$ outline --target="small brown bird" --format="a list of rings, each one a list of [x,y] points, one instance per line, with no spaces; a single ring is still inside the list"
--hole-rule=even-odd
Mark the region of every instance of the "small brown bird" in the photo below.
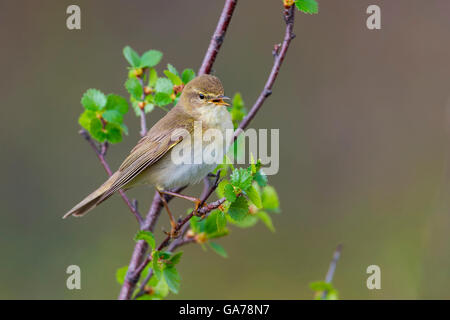
[[[65,214],[63,218],[70,216],[82,216],[121,189],[126,190],[136,186],[145,184],[155,186],[160,195],[167,193],[170,188],[180,187],[198,182],[214,169],[217,163],[207,163],[194,154],[194,144],[195,128],[200,122],[202,133],[209,129],[219,130],[225,139],[225,131],[233,129],[231,117],[225,106],[230,105],[225,102],[224,89],[219,79],[211,75],[201,75],[189,82],[182,91],[179,101],[168,113],[153,126],[131,151],[129,155],[114,174],[96,190]],[[178,150],[184,150],[189,145],[193,159],[188,163],[177,163],[171,155],[176,145]],[[218,139],[213,139],[210,143],[202,146],[202,150],[213,147],[221,147],[225,155],[228,145],[226,141]],[[195,202],[197,208],[200,203],[200,199],[179,194],[171,194]],[[170,217],[172,228],[171,235],[175,237],[174,230],[176,224],[164,200],[163,202]],[[180,135],[174,140],[177,131],[190,134]]]

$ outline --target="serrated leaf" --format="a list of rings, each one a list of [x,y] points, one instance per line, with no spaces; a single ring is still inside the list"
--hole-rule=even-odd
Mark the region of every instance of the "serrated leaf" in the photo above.
[[[230,183],[226,180],[222,180],[219,184],[217,188],[216,187],[216,192],[219,198],[223,198],[225,196],[225,192],[224,190],[226,185]]]
[[[155,85],[155,89],[157,92],[161,92],[171,95],[173,91],[173,85],[171,81],[167,78],[158,78]]]
[[[81,103],[84,107],[84,108],[88,110],[95,111],[103,109],[105,107],[107,100],[105,95],[100,91],[96,89],[88,89],[84,94],[82,98]]]
[[[267,185],[267,180],[268,182],[267,176],[261,171],[263,170],[258,170],[254,176],[254,181],[256,181],[257,182],[259,186],[263,187]]]
[[[249,198],[256,207],[260,209],[263,207],[262,204],[262,200],[260,195],[256,188],[252,186],[250,186],[245,192]]]
[[[215,252],[219,255],[225,258],[229,257],[228,256],[227,252],[225,250],[222,246],[217,243],[213,242],[208,242],[208,244],[214,252]]]
[[[107,97],[106,110],[114,110],[118,112],[123,115],[127,113],[129,108],[129,107],[128,103],[126,99],[118,95],[113,94],[109,94]]]
[[[125,87],[132,97],[138,100],[142,99],[143,91],[143,89],[139,80],[135,78],[129,78],[125,83]]]
[[[233,186],[229,183],[227,183],[224,188],[224,195],[225,197],[228,201],[233,202],[235,201],[237,197]]]
[[[128,268],[128,266],[124,266],[116,270],[116,281],[121,285],[123,285],[127,272]]]
[[[194,70],[190,69],[185,69],[182,73],[182,77],[181,75],[182,81],[185,85],[186,84],[195,78],[195,74]]]
[[[245,191],[251,186],[253,178],[250,171],[247,169],[242,168],[238,168],[233,171],[230,176],[230,181],[232,185],[241,189]]]
[[[159,251],[153,251],[152,257],[152,261],[153,271],[155,275],[155,276],[158,280],[162,278],[162,271],[159,262]]]
[[[217,229],[219,232],[224,231],[226,227],[227,221],[225,214],[225,213],[220,210],[218,210],[216,217],[216,221]]]
[[[182,82],[181,78],[177,75],[167,70],[165,70],[164,73],[169,79],[173,84],[174,85],[181,85],[182,83]]]
[[[140,59],[140,66],[141,68],[148,67],[153,67],[157,65],[160,61],[161,60],[163,55],[161,51],[155,50],[149,50],[142,55]]]
[[[144,108],[144,112],[147,113],[148,113],[154,110],[154,104],[150,103],[147,103]]]
[[[310,288],[314,291],[324,291],[333,290],[333,286],[331,284],[324,281],[315,281],[317,282],[312,282],[309,284]]]
[[[163,92],[157,92],[154,98],[155,104],[158,106],[165,106],[173,102],[171,98],[170,95],[167,94]]]
[[[272,220],[268,213],[267,213],[264,211],[258,211],[256,214],[256,215],[266,226],[270,231],[275,232],[275,228],[274,228]]]
[[[123,133],[124,132],[127,136],[129,133],[128,128],[123,122],[122,124],[121,122],[120,127]]]
[[[238,222],[241,221],[248,215],[249,209],[247,200],[242,196],[240,196],[231,204],[228,210],[228,213],[233,220]]]
[[[219,210],[214,210],[216,211],[211,212],[209,216],[206,219],[205,223],[204,232],[206,232],[207,235],[215,233],[218,231],[217,222],[217,211]]]
[[[107,141],[114,144],[119,142],[122,141],[122,135],[121,133],[122,131],[119,125],[112,123],[107,123],[105,127]]]
[[[172,255],[169,260],[172,265],[175,265],[179,263],[182,255],[184,253],[181,251],[179,252],[178,252]]]
[[[166,282],[170,290],[171,291],[176,294],[178,293],[180,285],[180,277],[176,268],[172,267],[165,267],[163,270],[163,275]]]
[[[127,46],[123,49],[123,54],[126,59],[132,67],[139,67],[141,62],[141,60],[139,56],[136,51],[134,51],[131,47]]]
[[[155,87],[158,77],[157,72],[154,68],[150,68],[149,71],[149,79],[148,83],[149,87]]]
[[[78,120],[78,121],[81,126],[82,127],[87,130],[90,131],[90,124],[92,119],[96,118],[96,113],[93,111],[89,110],[85,110],[80,116]]]
[[[115,110],[106,110],[102,115],[103,119],[111,123],[120,124],[123,122],[123,118],[122,114]]]
[[[262,204],[264,209],[278,211],[279,205],[279,201],[277,193],[275,189],[271,186],[267,186],[263,188],[261,197],[262,199]]]
[[[230,218],[230,222],[235,225],[241,228],[246,228],[253,227],[259,220],[258,216],[255,214],[246,214],[246,215],[242,217],[243,218],[237,221],[232,219],[231,220],[231,215]]]
[[[199,220],[200,220],[199,217],[194,216],[194,217],[191,218],[189,222],[190,224],[191,229],[196,233],[200,233],[202,231],[200,227]]]
[[[153,235],[150,231],[146,231],[140,230],[136,235],[134,239],[135,239],[135,241],[141,240],[145,240],[152,249],[152,251],[155,247],[155,239]]]
[[[97,118],[95,118],[91,120],[89,132],[90,132],[93,138],[100,142],[104,142],[106,139],[106,133],[104,129],[103,131],[103,126],[101,120]]]
[[[317,1],[313,0],[296,0],[295,3],[295,4],[299,11],[301,11],[308,14],[317,14],[318,12],[318,5]]]

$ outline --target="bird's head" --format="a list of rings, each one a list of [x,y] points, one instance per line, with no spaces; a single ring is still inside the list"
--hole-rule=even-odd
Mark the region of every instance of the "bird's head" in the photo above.
[[[222,85],[220,81],[217,77],[210,75],[202,75],[195,78],[188,83],[184,88],[181,94],[180,99],[180,103],[185,107],[189,107],[195,109],[205,107],[209,107],[216,106],[221,107],[230,105],[224,101],[230,99],[224,95],[224,90]]]

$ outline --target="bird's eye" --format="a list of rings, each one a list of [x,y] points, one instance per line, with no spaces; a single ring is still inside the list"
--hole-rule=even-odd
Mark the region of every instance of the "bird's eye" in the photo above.
[[[203,100],[205,97],[203,94],[199,94],[199,98]]]

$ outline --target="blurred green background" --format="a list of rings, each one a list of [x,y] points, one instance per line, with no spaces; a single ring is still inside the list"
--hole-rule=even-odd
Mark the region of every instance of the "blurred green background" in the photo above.
[[[384,299],[450,298],[450,191],[449,152],[450,2],[409,0],[387,1],[350,0],[332,1],[319,0],[320,15],[297,14],[294,40],[270,97],[251,126],[257,128],[280,128],[280,172],[268,180],[280,193],[282,214],[273,218],[277,232],[273,234],[260,224],[250,229],[233,229],[231,235],[220,241],[230,254],[228,260],[194,245],[184,247],[185,254],[179,267],[182,278],[181,293],[170,298],[207,299],[310,299],[313,295],[308,283],[324,278],[334,249],[339,242],[345,246],[333,281],[343,299]],[[61,216],[105,179],[105,174],[91,149],[78,134],[81,95],[88,87],[125,95],[126,64],[121,49],[127,44],[141,52],[154,48],[164,52],[163,64],[172,63],[179,69],[199,67],[223,5],[223,1],[194,0],[190,1],[98,1],[0,0],[0,12],[1,127],[1,146],[0,299],[112,299],[118,297],[119,287],[115,280],[115,269],[128,264],[134,245],[133,237],[137,229],[136,222],[119,197],[115,196],[84,218],[63,220]],[[284,28],[281,12],[281,0],[249,1],[240,0],[214,68],[230,96],[240,90],[248,107],[252,105],[263,86],[272,64],[271,49],[282,39]],[[117,167],[137,141],[139,135],[138,120],[131,111],[125,119],[131,134],[109,150],[108,159],[113,169]],[[369,4],[379,4],[382,11],[382,30],[372,32],[366,28],[366,9]],[[71,4],[81,5],[82,30],[70,32],[66,27],[66,7]],[[66,267],[72,264],[80,265],[82,274],[81,290],[66,290]],[[381,290],[368,291],[366,268],[373,263],[381,267]],[[142,187],[128,193],[140,200],[140,209],[145,212],[154,192]],[[173,212],[184,213],[187,203],[177,200],[172,203]],[[158,238],[162,237],[161,226],[169,227],[165,214],[155,232]],[[148,119],[152,124],[164,114],[156,109]],[[199,194],[198,186],[187,189],[190,194]]]

